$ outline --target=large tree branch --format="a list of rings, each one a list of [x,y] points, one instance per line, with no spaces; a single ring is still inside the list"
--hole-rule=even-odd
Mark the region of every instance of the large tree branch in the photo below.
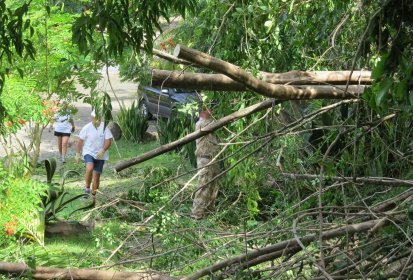
[[[124,169],[160,155],[199,138],[208,134],[236,120],[256,112],[269,108],[274,105],[278,104],[282,101],[272,99],[268,99],[264,101],[233,113],[220,119],[197,131],[191,133],[182,138],[170,143],[161,146],[142,155],[132,159],[118,163],[115,167],[115,170],[118,172]]]
[[[248,73],[239,67],[232,64],[213,57],[207,54],[179,45],[177,45],[174,51],[174,55],[179,58],[189,61],[219,73],[226,75],[236,81],[245,85],[249,89],[257,93],[265,96],[282,100],[309,99],[343,99],[358,98],[359,94],[350,93],[346,91],[336,93],[328,92],[321,92],[319,93],[312,90],[301,89],[293,86],[272,84],[258,79]]]
[[[255,265],[260,263],[268,260],[269,259],[264,256],[270,254],[275,258],[283,255],[283,252],[289,251],[296,252],[301,249],[296,239],[294,238],[283,241],[276,244],[253,250],[245,254],[226,259],[220,262],[200,270],[186,277],[182,278],[182,280],[193,280],[198,279],[204,276],[210,275],[218,271],[235,264],[245,264],[245,262]],[[346,226],[335,229],[324,231],[322,235],[323,240],[325,240],[337,237],[344,236],[360,232],[365,232],[371,229],[383,220],[381,219],[378,219]],[[312,242],[318,240],[319,234],[310,234],[300,238],[300,242],[305,245],[307,245]],[[396,218],[400,221],[405,219],[406,215],[402,215]]]
[[[0,262],[0,274],[20,276],[30,275],[35,279],[67,279],[74,280],[78,279],[99,280],[170,280],[177,279],[170,276],[164,275],[157,272],[128,272],[108,271],[85,269],[73,269],[75,268],[66,269],[43,267],[36,267],[36,269],[32,269],[23,263]]]
[[[167,87],[181,88],[199,90],[226,91],[244,91],[249,90],[245,85],[234,80],[223,74],[192,73],[181,71],[173,71],[152,69],[152,86],[158,87],[162,86]],[[345,88],[345,84],[350,77],[350,71],[320,71],[316,72],[294,71],[283,73],[271,73],[261,72],[262,81],[273,84],[280,84],[301,85],[307,87],[310,85],[315,89],[319,91],[324,89],[324,91],[328,90],[332,91],[343,92]],[[357,84],[347,90],[352,93],[360,93],[364,90],[363,86],[356,85],[366,85],[371,84],[370,71],[359,71],[354,73],[349,84]],[[331,86],[332,84],[337,85],[337,87]],[[303,87],[298,87],[302,89]]]
[[[325,176],[325,179],[329,179],[334,181],[347,182],[353,182],[357,184],[365,184],[382,185],[387,186],[402,187],[413,186],[413,180],[405,180],[393,178],[383,177],[349,177],[329,176]],[[299,180],[311,180],[316,179],[321,177],[319,175],[307,174],[282,173],[279,175],[289,178]]]
[[[176,58],[175,56],[171,55],[168,53],[155,49],[153,49],[153,54],[168,61],[172,62],[176,64],[188,65],[192,65],[193,64],[189,62],[181,59]]]

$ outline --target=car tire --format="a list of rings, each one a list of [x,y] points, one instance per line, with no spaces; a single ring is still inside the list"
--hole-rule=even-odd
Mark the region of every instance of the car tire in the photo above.
[[[150,113],[147,105],[145,101],[143,100],[142,100],[139,105],[139,109],[143,116],[148,120],[150,120],[152,118],[152,114]]]

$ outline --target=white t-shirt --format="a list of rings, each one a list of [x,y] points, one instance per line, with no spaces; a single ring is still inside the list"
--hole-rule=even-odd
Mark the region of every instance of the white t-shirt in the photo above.
[[[103,122],[96,128],[91,121],[81,129],[79,136],[84,142],[82,154],[83,156],[88,154],[95,158],[100,149],[104,147],[105,140],[113,138],[112,134],[108,127],[104,128]],[[109,160],[109,154],[107,150],[102,159],[105,160]]]
[[[69,121],[71,117],[71,115],[70,114],[66,115],[61,115],[58,113],[57,112],[54,116],[54,118],[56,121],[53,127],[54,127],[54,131],[62,133],[71,133],[72,126],[70,122]]]

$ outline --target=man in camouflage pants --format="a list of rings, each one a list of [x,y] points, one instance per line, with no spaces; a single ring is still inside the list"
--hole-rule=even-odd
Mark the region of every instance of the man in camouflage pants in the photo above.
[[[219,164],[217,163],[207,166],[215,156],[219,150],[218,142],[219,142],[217,137],[211,134],[208,134],[196,140],[196,147],[195,154],[197,158],[197,168],[199,168],[198,188],[195,192],[191,216],[196,219],[200,219],[213,210],[218,190],[218,185],[216,180],[210,182],[215,176],[219,174]],[[201,111],[199,120],[196,124],[196,130],[199,130],[211,123],[210,113],[207,111]]]

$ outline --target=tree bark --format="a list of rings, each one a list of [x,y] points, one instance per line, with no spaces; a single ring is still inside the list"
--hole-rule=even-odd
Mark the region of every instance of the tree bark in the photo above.
[[[271,84],[256,78],[239,67],[227,62],[220,60],[209,55],[180,45],[177,45],[174,51],[174,55],[179,58],[189,61],[214,71],[225,75],[236,81],[245,85],[249,89],[257,93],[265,96],[282,100],[316,99],[345,99],[358,98],[360,94],[356,94],[348,92],[318,92],[311,90],[302,89],[288,85],[283,85]]]
[[[75,279],[90,280],[124,280],[122,279],[131,280],[172,280],[176,278],[158,273],[159,272],[126,272],[108,271],[85,269],[66,269],[43,267],[37,267],[33,270],[23,263],[0,262],[0,274],[3,274],[17,276],[27,275],[31,271],[31,276],[35,279],[70,279],[77,280]]]
[[[152,72],[152,86],[157,87],[168,87],[189,89],[198,90],[225,91],[244,91],[249,90],[245,85],[234,80],[225,75],[221,74],[191,73],[180,71],[171,71],[154,69]],[[331,84],[338,85],[338,88],[344,91],[346,83],[349,77],[350,71],[322,71],[316,72],[292,71],[290,72],[277,74],[275,73],[266,73],[262,72],[262,81],[273,84],[279,84],[302,85],[301,90],[311,85],[317,91],[323,90],[325,91],[329,90],[333,92],[339,90]],[[355,71],[351,77],[350,84],[357,84],[350,87],[349,92],[356,93],[361,93],[360,90],[364,90],[364,86],[358,86],[371,84],[370,75],[370,71]]]
[[[268,99],[264,101],[233,113],[218,120],[212,123],[198,131],[193,132],[175,141],[161,146],[144,154],[132,159],[118,163],[115,167],[115,171],[118,172],[124,169],[150,159],[167,152],[173,150],[178,147],[193,141],[218,129],[236,120],[251,114],[271,107],[282,102],[277,100],[272,99]]]

